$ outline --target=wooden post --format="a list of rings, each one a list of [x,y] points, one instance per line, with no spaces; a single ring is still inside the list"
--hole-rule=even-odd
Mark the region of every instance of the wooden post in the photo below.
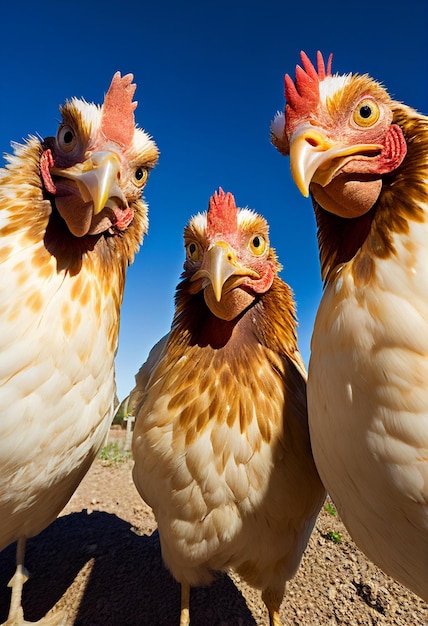
[[[127,424],[125,441],[124,450],[126,451],[130,451],[132,446],[132,434],[133,424],[135,421],[135,416],[128,415],[124,417],[124,420],[126,420]]]

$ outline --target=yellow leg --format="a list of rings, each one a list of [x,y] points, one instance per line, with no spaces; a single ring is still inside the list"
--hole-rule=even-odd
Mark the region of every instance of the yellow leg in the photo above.
[[[23,586],[28,577],[24,567],[24,560],[26,541],[25,537],[18,538],[16,554],[16,568],[15,573],[8,585],[8,586],[12,588],[10,608],[7,621],[5,622],[4,626],[18,626],[24,623],[22,604],[22,592]]]
[[[65,619],[63,613],[58,613],[54,616],[46,617],[37,622],[26,622],[24,619],[22,604],[22,592],[24,583],[28,580],[28,575],[24,566],[24,561],[26,541],[25,537],[18,538],[16,554],[16,572],[7,586],[12,587],[10,608],[7,620],[2,626],[35,626],[38,624],[45,626],[59,626],[65,624]]]
[[[268,610],[269,614],[269,622],[270,626],[283,626],[280,618],[279,611],[282,600],[283,595],[276,593],[269,587],[262,592],[262,598]]]
[[[190,626],[190,613],[189,609],[190,595],[190,586],[186,583],[181,583],[181,603],[180,622],[180,626]]]

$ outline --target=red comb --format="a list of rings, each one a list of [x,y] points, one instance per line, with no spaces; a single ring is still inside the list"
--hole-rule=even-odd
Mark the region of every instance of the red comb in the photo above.
[[[300,117],[308,114],[317,108],[319,101],[319,82],[325,79],[326,76],[331,76],[332,53],[329,55],[326,68],[321,52],[317,51],[317,70],[306,54],[302,51],[300,54],[303,68],[298,65],[296,67],[296,77],[294,82],[287,73],[284,78],[285,86],[286,110],[287,122],[296,116]]]
[[[234,197],[229,191],[226,195],[221,187],[214,193],[210,199],[207,215],[207,232],[208,236],[213,237],[220,235],[230,234],[237,231],[237,215],[238,211]]]
[[[113,78],[108,91],[105,96],[102,113],[101,129],[105,137],[121,145],[126,147],[130,145],[133,137],[135,125],[134,113],[137,103],[132,101],[136,89],[136,85],[132,84],[133,76],[131,73],[121,77],[120,72],[116,72]]]

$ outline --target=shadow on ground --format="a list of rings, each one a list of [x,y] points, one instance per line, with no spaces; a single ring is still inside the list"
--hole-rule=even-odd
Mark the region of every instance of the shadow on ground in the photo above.
[[[27,542],[26,566],[32,576],[24,587],[23,603],[26,620],[33,621],[40,619],[57,604],[68,615],[67,624],[75,626],[174,626],[179,624],[180,588],[162,564],[157,531],[149,536],[136,534],[129,523],[112,514],[96,511],[90,514],[85,511],[60,517],[38,536]],[[210,587],[193,589],[191,595],[191,626],[255,626],[255,622],[241,593],[227,575],[221,575]],[[0,553],[0,623],[6,620],[10,600],[10,591],[7,584],[14,572],[15,548],[13,544]],[[75,595],[70,595],[70,587],[86,564],[87,573]]]

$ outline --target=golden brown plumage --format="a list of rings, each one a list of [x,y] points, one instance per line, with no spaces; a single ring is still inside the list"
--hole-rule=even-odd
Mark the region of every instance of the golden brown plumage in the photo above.
[[[62,120],[57,135],[42,141],[31,137],[25,145],[17,145],[0,175],[0,261],[2,276],[0,291],[1,330],[0,407],[0,550],[17,539],[17,570],[12,582],[12,599],[7,625],[23,624],[21,593],[25,575],[23,565],[26,539],[35,535],[52,522],[71,496],[104,442],[111,421],[115,395],[114,356],[117,349],[120,310],[127,266],[131,263],[147,229],[147,207],[141,196],[142,187],[157,158],[157,147],[145,132],[135,127],[132,75],[122,77],[116,73],[102,107],[74,99],[62,106]]]
[[[428,191],[428,117],[392,99],[381,85],[366,75],[331,75],[331,60],[326,69],[319,53],[317,70],[302,52],[302,67],[296,71],[296,80],[286,77],[286,114],[273,123],[274,142],[283,153],[289,153],[294,180],[305,195],[310,190],[317,220],[321,267],[325,290],[317,315],[312,339],[308,383],[308,408],[312,445],[318,470],[356,544],[382,569],[428,601]]]
[[[164,562],[182,586],[181,624],[188,623],[189,586],[210,583],[214,571],[234,568],[250,584],[261,589],[273,624],[279,624],[279,608],[284,592],[285,582],[295,574],[325,494],[312,460],[307,424],[304,367],[297,347],[295,309],[290,288],[277,276],[280,267],[268,238],[268,226],[263,218],[247,209],[236,210],[233,197],[221,191],[211,199],[208,213],[199,214],[190,221],[184,232],[186,255],[183,276],[176,293],[176,310],[170,334],[155,346],[136,378],[136,385],[131,395],[131,406],[135,407],[136,421],[133,439],[134,481],[140,493],[153,509],[157,519]]]

